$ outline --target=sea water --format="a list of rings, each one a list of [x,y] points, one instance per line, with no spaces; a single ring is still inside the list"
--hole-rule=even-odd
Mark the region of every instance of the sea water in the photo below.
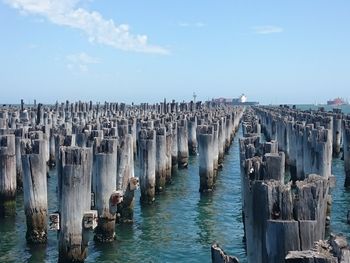
[[[110,244],[98,244],[91,240],[89,244],[87,262],[211,262],[210,247],[213,242],[218,242],[227,253],[238,257],[242,263],[246,261],[243,239],[243,228],[241,212],[241,193],[238,136],[242,136],[240,129],[224,161],[224,167],[218,174],[215,191],[209,194],[199,194],[199,184],[198,157],[190,157],[188,169],[180,170],[174,175],[172,184],[167,187],[165,192],[157,196],[154,205],[141,206],[139,200],[139,190],[136,195],[134,224],[128,225],[117,225],[116,230],[117,240]],[[26,226],[23,205],[23,195],[18,193],[16,215],[10,218],[0,219],[0,262],[57,262],[58,256],[57,232],[49,232],[47,245],[41,246],[28,246],[25,239]],[[337,178],[336,186],[332,191],[333,201],[330,231],[336,233],[342,232],[350,239],[350,227],[346,222],[347,212],[350,208],[350,191],[343,187],[345,175],[343,161],[339,159],[333,159],[332,172]],[[57,177],[55,171],[51,171],[48,180],[48,192],[49,214],[57,210]],[[303,110],[316,106],[304,105]],[[350,106],[342,110],[350,112]]]

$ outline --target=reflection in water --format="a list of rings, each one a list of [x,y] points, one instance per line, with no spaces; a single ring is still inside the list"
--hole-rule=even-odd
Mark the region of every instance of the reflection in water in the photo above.
[[[214,212],[212,208],[213,206],[212,198],[213,199],[212,193],[203,193],[201,194],[200,195],[200,199],[198,200],[197,207],[197,216],[195,222],[199,229],[197,242],[204,246],[209,245],[213,242],[212,235],[213,237],[213,229],[215,222],[213,219],[213,214]]]
[[[27,262],[33,263],[44,262],[46,257],[46,245],[40,244],[42,245],[33,246],[35,245],[28,245],[27,248],[28,249],[27,251],[30,256]]]
[[[240,217],[240,191],[238,159],[238,146],[236,141],[230,151],[230,155],[226,156],[224,169],[219,174],[215,191],[206,195],[201,195],[198,190],[199,186],[198,164],[196,157],[190,157],[188,169],[178,170],[172,179],[172,184],[168,185],[165,192],[157,196],[156,202],[151,205],[141,206],[139,200],[140,191],[136,192],[134,225],[116,225],[116,232],[117,240],[110,244],[98,244],[91,240],[89,244],[87,262],[137,262],[141,260],[145,262],[208,262],[210,258],[210,244],[214,241],[218,241],[228,253],[237,255],[244,262],[244,251],[241,241],[243,235]],[[23,208],[23,198],[19,194],[17,202],[17,211],[16,220],[5,221],[0,218],[0,262],[57,262],[57,232],[48,232],[48,243],[46,247],[37,250],[27,247],[25,239],[25,233],[26,229]],[[57,210],[57,176],[54,171],[50,171],[48,183],[49,214]]]
[[[339,158],[333,160],[332,167],[332,172],[334,176],[335,174],[336,180],[336,187],[331,190],[332,198],[333,199],[331,217],[331,232],[336,233],[343,233],[350,241],[350,227],[347,223],[347,213],[350,209],[350,189],[344,188],[345,174],[343,161]]]
[[[210,244],[216,240],[227,253],[237,256],[242,263],[246,263],[244,248],[242,241],[243,229],[241,214],[241,193],[238,140],[236,138],[234,143],[225,159],[223,170],[218,174],[215,191],[202,195],[198,192],[199,186],[198,164],[196,157],[190,157],[188,169],[178,170],[177,175],[173,177],[173,183],[167,187],[165,192],[158,196],[154,204],[140,207],[139,197],[140,191],[136,191],[134,224],[128,225],[117,225],[116,230],[117,240],[110,244],[97,244],[91,240],[89,244],[87,262],[210,262]],[[57,248],[57,232],[48,232],[48,246],[37,249],[28,247],[25,240],[25,234],[26,228],[23,207],[23,197],[20,193],[17,198],[16,210],[17,214],[15,218],[0,219],[0,262],[57,262],[58,253]],[[343,188],[344,174],[343,161],[336,159],[333,163],[333,173],[337,178],[337,185],[333,191],[333,202],[331,227],[332,232],[342,232],[350,237],[350,228],[346,223],[346,215],[350,205],[350,193]],[[48,191],[49,213],[57,210],[57,176],[53,170],[48,179]]]

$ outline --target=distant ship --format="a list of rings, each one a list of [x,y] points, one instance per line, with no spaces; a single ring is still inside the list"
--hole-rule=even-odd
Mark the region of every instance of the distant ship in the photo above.
[[[327,101],[327,105],[338,106],[344,105],[348,105],[349,103],[348,101],[341,98],[334,98],[336,99],[330,100]]]
[[[221,104],[232,105],[256,105],[260,103],[258,102],[253,102],[247,101],[247,95],[246,97],[243,93],[239,98],[223,98],[223,97],[212,99],[212,102]]]
[[[243,94],[238,98],[236,98],[232,100],[233,105],[255,105],[259,104],[258,102],[254,102],[253,100],[253,102],[247,101],[247,96],[244,94]]]

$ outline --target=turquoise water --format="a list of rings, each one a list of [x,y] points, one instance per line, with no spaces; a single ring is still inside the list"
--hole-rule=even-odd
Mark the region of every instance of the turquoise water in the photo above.
[[[297,108],[303,110],[314,109],[318,109],[320,107],[324,107],[325,109],[325,111],[332,111],[333,108],[341,109],[343,113],[350,113],[350,105],[335,106],[323,105],[313,105],[309,104],[311,105],[296,105]]]
[[[89,254],[85,262],[210,262],[210,244],[216,240],[228,253],[233,254],[240,258],[241,262],[245,263],[244,247],[242,242],[243,232],[243,227],[241,219],[241,206],[239,156],[238,141],[236,137],[225,160],[224,167],[218,177],[215,191],[211,194],[203,195],[199,194],[198,158],[191,156],[188,169],[178,171],[171,185],[166,188],[166,192],[158,196],[154,205],[141,207],[139,201],[139,191],[136,196],[135,213],[135,223],[131,225],[117,225],[117,239],[115,243],[100,245],[92,241],[89,245]],[[49,232],[47,246],[31,248],[25,243],[25,233],[26,229],[23,208],[23,199],[20,194],[17,199],[17,214],[15,219],[0,219],[0,262],[57,262],[58,255],[56,233]],[[48,180],[49,212],[56,211],[57,201],[55,190],[57,181],[56,176],[53,172]]]
[[[135,223],[131,225],[117,225],[117,239],[114,243],[101,245],[91,241],[89,245],[89,254],[85,262],[210,262],[210,246],[212,242],[217,241],[227,253],[237,256],[242,262],[246,263],[243,241],[243,227],[241,217],[241,205],[239,155],[238,141],[236,137],[225,160],[223,170],[219,173],[215,191],[211,194],[203,195],[199,193],[198,161],[197,157],[191,157],[188,169],[180,170],[173,179],[173,183],[167,187],[166,192],[158,196],[156,201],[152,206],[141,207],[139,201],[139,191],[137,194],[135,208]],[[22,195],[17,196],[17,214],[15,218],[0,219],[0,262],[57,262],[58,255],[56,233],[49,231],[48,242],[46,246],[32,248],[26,244],[25,235],[26,230]],[[337,178],[336,188],[332,190],[333,196],[331,231],[336,233],[341,232],[345,233],[350,241],[350,227],[346,223],[347,210],[350,209],[350,191],[346,191],[343,186],[344,180],[344,174],[343,161],[336,158],[333,162],[333,173]],[[53,171],[48,181],[49,208],[50,212],[55,211],[57,206],[56,189],[57,179]]]

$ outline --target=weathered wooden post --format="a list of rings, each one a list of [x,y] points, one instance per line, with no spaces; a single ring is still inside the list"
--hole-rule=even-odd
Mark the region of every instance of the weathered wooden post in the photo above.
[[[44,113],[43,104],[41,103],[38,104],[37,113],[36,124],[39,125],[43,125],[43,119],[44,115],[43,117]]]
[[[314,154],[313,171],[315,173],[328,178],[331,174],[332,149],[332,130],[321,128],[319,128],[314,130],[312,135],[316,154]]]
[[[173,145],[172,137],[173,139],[172,130],[172,124],[170,123],[166,123],[166,183],[170,183],[171,182],[172,168],[172,143]]]
[[[295,164],[300,174],[305,171],[305,164],[310,163],[307,170],[320,172],[321,176],[308,173],[305,180],[284,184],[284,152],[277,153],[277,144],[274,140],[282,137],[278,133],[284,129],[278,129],[280,118],[274,119],[277,115],[272,112],[257,109],[262,120],[264,130],[272,140],[270,143],[261,144],[249,132],[245,136],[252,136],[240,140],[242,193],[244,222],[248,262],[275,263],[284,262],[284,258],[290,250],[310,249],[315,240],[323,239],[325,232],[327,204],[329,184],[328,175],[328,159],[330,142],[329,138],[330,130],[321,127],[314,129],[303,121],[299,120],[290,127],[293,134],[291,147],[295,147]],[[313,154],[305,150],[310,144],[313,148]],[[303,154],[302,158],[298,159],[301,152]],[[311,129],[313,134],[309,135]],[[309,136],[306,140],[304,136]]]
[[[136,122],[136,118],[132,117],[130,117],[129,120],[129,131],[131,135],[132,139],[132,141],[133,145],[132,150],[134,157],[136,157],[137,147],[137,142],[136,144],[137,136],[137,131]]]
[[[172,163],[172,170],[176,170],[178,167],[178,133],[177,122],[172,122],[172,147],[171,151]]]
[[[350,187],[350,127],[349,123],[348,123],[344,121],[343,126],[343,144],[344,162],[345,176],[345,181],[344,186],[346,187]]]
[[[341,115],[338,115],[338,114],[334,116],[333,123],[333,155],[334,157],[338,157],[340,153],[341,147],[342,129],[342,120]]]
[[[188,165],[188,159],[189,155],[188,150],[188,138],[187,125],[187,121],[186,119],[182,119],[178,121],[177,131],[178,145],[178,164],[179,168],[186,168]]]
[[[272,179],[284,183],[285,173],[285,156],[284,152],[281,152],[277,153],[266,153],[264,156],[264,160],[265,164],[264,169],[265,167],[264,174],[264,179]]]
[[[121,119],[118,125],[119,146],[118,144],[118,155],[117,178],[117,190],[125,190],[128,184],[130,178],[134,176],[134,172],[133,167],[134,163],[133,158],[134,158],[133,149],[133,142],[132,135],[128,133],[128,121],[125,119]]]
[[[117,192],[116,188],[117,156],[117,146],[118,142],[117,139],[103,139],[98,147],[97,147],[94,160],[93,175],[94,178],[93,183],[93,189],[95,200],[95,208],[98,213],[98,224],[95,233],[94,239],[99,242],[112,242],[115,238],[115,229],[116,209],[118,205],[122,200],[122,191]]]
[[[189,154],[192,155],[196,155],[197,153],[197,147],[198,149],[197,142],[196,130],[197,128],[197,117],[195,116],[190,116],[188,120],[188,146]]]
[[[218,166],[221,167],[223,166],[224,156],[225,152],[226,128],[225,130],[226,124],[226,119],[225,117],[221,117],[219,120],[218,140],[218,147],[219,151],[218,162]]]
[[[218,138],[219,132],[219,123],[216,121],[212,123],[213,129],[213,159],[214,177],[214,184],[218,173],[218,169],[219,147],[219,136]]]
[[[212,191],[214,186],[214,168],[213,145],[213,126],[202,126],[198,126],[197,128],[199,152],[199,167],[200,185],[199,192],[205,192]]]
[[[61,177],[62,171],[61,173],[62,168],[61,164],[60,166],[61,160],[60,147],[64,145],[64,136],[59,134],[55,134],[54,136],[55,142],[55,158],[56,156],[55,162],[57,166],[57,170],[58,186],[61,184]],[[60,200],[61,196],[61,189],[60,187],[57,187],[58,195],[58,200]],[[60,210],[60,202],[58,202],[58,210]]]
[[[0,138],[0,216],[8,215],[15,214],[16,181],[16,167],[15,144],[15,135],[1,135]]]
[[[156,181],[155,174],[156,150],[156,136],[154,130],[146,129],[142,129],[139,136],[140,140],[139,145],[140,151],[139,149],[140,157],[140,176],[141,198],[141,203],[152,203],[155,199],[155,185]]]
[[[48,165],[51,169],[52,168],[56,166],[56,157],[55,140],[54,131],[52,130],[50,131],[49,144],[49,160]]]
[[[220,248],[218,244],[214,243],[211,247],[211,255],[212,263],[239,263],[239,262],[238,258],[234,257],[235,256],[228,255]]]
[[[226,133],[225,142],[225,152],[227,153],[229,150],[232,140],[233,127],[232,122],[232,118],[231,114],[226,114],[226,120],[225,135]]]
[[[47,214],[48,210],[47,197],[47,177],[46,172],[45,149],[45,140],[36,140],[30,141],[30,139],[23,139],[21,142],[21,146],[22,158],[21,156],[23,171],[23,182],[24,204],[27,226],[26,238],[29,243],[37,244],[38,243],[46,243],[47,239]]]
[[[20,141],[24,138],[25,132],[24,128],[23,127],[15,130],[15,144],[16,162],[16,181],[17,187],[18,189],[22,189],[23,185],[23,173],[21,157],[21,145]]]
[[[296,144],[291,147],[295,146],[296,150],[296,174],[293,180],[301,180],[305,179],[304,166],[304,156],[303,145],[304,141],[303,137],[306,136],[305,133],[305,124],[303,123],[297,123],[295,129],[295,140]]]
[[[87,255],[87,249],[89,236],[88,231],[96,226],[94,225],[98,215],[90,210],[91,202],[91,187],[92,165],[92,148],[68,147],[61,147],[60,156],[61,174],[61,178],[59,186],[61,194],[60,197],[60,220],[59,245],[59,262],[80,262],[84,261]]]
[[[166,181],[166,168],[167,164],[166,151],[166,131],[165,127],[158,127],[160,128],[156,128],[156,163],[155,171],[156,175],[156,192],[158,193],[164,190]]]
[[[133,178],[129,178],[129,181],[127,187],[124,192],[122,201],[118,206],[118,213],[120,214],[119,221],[121,223],[131,223],[133,222],[134,208],[134,194],[135,190],[139,188],[139,179],[136,177],[131,177]]]

